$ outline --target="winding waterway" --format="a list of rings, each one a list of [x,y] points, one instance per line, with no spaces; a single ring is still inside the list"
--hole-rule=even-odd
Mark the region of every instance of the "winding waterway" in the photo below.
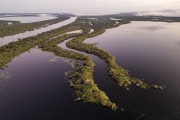
[[[116,119],[125,120],[180,120],[180,65],[180,35],[178,31],[180,24],[178,23],[150,22],[133,22],[129,24],[123,25],[119,27],[107,30],[104,34],[96,37],[87,39],[85,42],[92,43],[98,43],[97,46],[110,52],[117,58],[117,63],[128,70],[135,76],[143,79],[148,83],[158,84],[167,86],[164,91],[159,91],[152,89],[143,90],[132,86],[131,92],[120,88],[107,74],[107,66],[104,61],[93,55],[85,54],[90,56],[96,64],[94,75],[95,82],[101,90],[105,91],[112,101],[116,103],[120,108],[115,112],[100,106],[100,105],[85,103],[74,101],[73,89],[70,88],[64,74],[67,71],[73,71],[73,68],[62,58],[55,56],[51,53],[45,52],[35,48],[19,56],[12,61],[6,69],[0,71],[0,73],[6,73],[12,77],[2,81],[4,88],[0,97],[0,117],[4,120],[13,120],[11,119],[27,120],[31,119],[36,120],[47,120],[51,119],[56,120],[101,120],[99,119],[108,120],[118,120]],[[61,47],[68,49],[65,44],[68,40],[58,45]]]
[[[124,102],[120,101],[119,105],[122,105],[127,102],[130,107],[126,108],[127,110],[133,106],[134,112],[142,112],[139,117],[142,119],[150,119],[154,120],[159,119],[176,120],[180,119],[180,113],[179,115],[180,107],[180,53],[180,39],[180,35],[178,32],[179,26],[180,28],[180,23],[151,22],[133,22],[127,25],[123,25],[117,28],[107,30],[104,34],[97,37],[91,38],[86,40],[85,42],[90,43],[98,43],[97,46],[108,51],[114,55],[117,59],[117,63],[121,66],[130,71],[130,73],[139,78],[143,79],[148,83],[153,83],[161,85],[165,85],[167,88],[161,92],[149,89],[150,90],[142,90],[134,88],[130,92],[126,93],[121,93],[120,90],[114,90],[112,86],[111,90],[111,94],[114,93],[124,95],[119,98],[118,101],[124,99]],[[102,73],[98,71],[97,75],[94,78],[98,77]],[[116,98],[115,96],[112,97]]]
[[[45,32],[61,27],[67,25],[75,21],[77,17],[71,17],[70,19],[60,22],[56,24],[50,25],[49,26],[38,29],[36,29],[33,31],[27,31],[23,33],[18,34],[11,36],[7,36],[3,38],[0,38],[0,46],[6,45],[7,44],[11,42],[18,41],[18,39],[21,39],[33,36],[37,36],[35,35],[39,34],[43,32]]]

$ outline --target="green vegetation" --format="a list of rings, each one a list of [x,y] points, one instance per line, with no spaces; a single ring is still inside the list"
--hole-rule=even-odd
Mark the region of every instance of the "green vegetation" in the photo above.
[[[93,76],[93,70],[95,65],[91,58],[85,55],[75,52],[67,50],[62,48],[57,45],[58,44],[70,38],[79,36],[81,34],[77,34],[70,34],[61,36],[53,39],[44,43],[40,44],[40,48],[41,46],[42,50],[52,52],[56,55],[61,57],[70,58],[77,60],[83,61],[83,64],[77,63],[75,65],[75,70],[73,74],[70,74],[68,75],[69,81],[70,86],[74,88],[75,90],[76,96],[76,100],[81,100],[85,102],[95,103],[100,104],[106,107],[110,107],[112,110],[116,110],[117,108],[116,104],[110,101],[110,100],[104,92],[98,89],[97,85],[94,83]]]
[[[7,26],[9,22],[13,24],[20,24],[20,22],[18,21],[8,21],[0,20],[0,27]]]
[[[90,34],[86,34],[78,37],[73,40],[69,41],[67,44],[68,47],[74,49],[96,55],[97,56],[102,59],[107,63],[108,67],[108,73],[113,79],[117,81],[118,85],[127,89],[128,90],[129,90],[129,86],[134,85],[132,84],[136,85],[136,86],[144,89],[152,87],[155,88],[154,85],[149,85],[143,81],[134,77],[130,76],[129,72],[123,68],[117,65],[116,61],[114,56],[104,50],[97,48],[95,44],[91,44],[83,43],[85,39],[99,35],[104,33],[106,29],[112,28],[117,26],[117,25],[129,23],[130,22],[123,21],[119,21],[119,24],[115,25],[113,21],[106,18],[105,20],[102,19],[98,21],[97,20],[93,23],[95,24],[93,28],[94,30],[94,32]],[[156,87],[162,89],[164,88],[161,86]],[[85,19],[83,18],[79,18],[81,22],[81,19]]]
[[[0,37],[3,37],[13,35],[27,31],[32,31],[32,30],[44,27],[50,25],[66,20],[70,18],[71,17],[65,16],[59,16],[59,17],[55,19],[42,21],[30,23],[21,23],[17,21],[18,22],[13,22],[13,24],[9,25],[8,26],[8,22],[2,21],[0,21]]]
[[[86,19],[89,20],[86,18],[96,18],[100,21],[104,19],[109,20],[111,18],[118,19],[113,21],[117,21],[119,19],[120,22],[121,20],[124,21],[146,21],[161,22],[180,22],[180,17],[175,17],[159,16],[155,16],[151,15],[141,16],[130,15],[116,14],[112,15],[114,14],[110,15],[98,16],[84,16],[80,18]],[[88,21],[92,21],[94,20],[90,20]]]
[[[114,110],[118,109],[117,108],[116,104],[111,102],[110,100],[103,91],[99,90],[96,84],[94,83],[93,78],[93,72],[94,64],[91,58],[81,54],[66,50],[63,49],[58,47],[57,44],[69,38],[71,38],[75,36],[79,36],[81,34],[71,34],[65,35],[52,39],[50,39],[54,37],[67,32],[76,30],[83,29],[84,33],[89,31],[89,29],[84,27],[78,23],[73,23],[71,24],[58,29],[43,33],[33,37],[26,38],[17,42],[12,42],[7,45],[0,47],[0,60],[1,58],[0,64],[0,68],[1,68],[11,61],[14,57],[19,55],[24,52],[29,50],[29,49],[34,47],[38,45],[42,50],[54,52],[57,56],[72,58],[78,60],[85,61],[83,65],[80,65],[76,64],[75,71],[71,76],[71,78],[69,75],[70,82],[71,80],[70,85],[75,88],[77,97],[77,100],[82,100],[85,102],[98,103],[103,105],[104,106],[109,107]],[[79,75],[79,76],[76,75],[80,74]]]
[[[74,23],[70,24],[66,26],[53,30],[39,34],[36,36],[25,38],[16,42],[12,42],[7,45],[1,46],[0,49],[0,68],[1,68],[7,64],[15,57],[19,55],[24,52],[25,52],[34,47],[40,44],[41,43],[45,43],[43,42],[47,41],[55,36],[57,36],[64,33],[75,30],[77,30],[82,29],[80,28],[82,27],[77,24],[72,24]]]
[[[111,16],[84,16],[78,18],[75,22],[57,29],[42,33],[36,36],[30,37],[14,42],[8,44],[0,47],[0,68],[2,68],[8,64],[13,58],[23,53],[36,46],[39,46],[42,50],[52,52],[56,55],[62,57],[74,59],[78,61],[75,65],[74,72],[68,75],[69,81],[70,86],[75,89],[76,96],[76,100],[80,100],[86,102],[95,103],[100,104],[113,110],[117,110],[117,105],[111,101],[105,93],[99,89],[97,85],[94,82],[93,74],[93,70],[95,65],[91,58],[86,55],[75,52],[58,47],[57,43],[58,44],[68,39],[75,38],[68,42],[67,43],[67,47],[80,51],[88,53],[93,54],[104,60],[108,66],[107,70],[109,75],[118,83],[118,85],[129,90],[130,85],[134,85],[143,89],[150,88],[159,89],[161,90],[165,87],[154,85],[150,85],[139,79],[131,76],[128,71],[118,65],[114,56],[108,52],[97,47],[96,44],[90,44],[84,43],[85,39],[94,37],[104,33],[108,29],[115,27],[117,27],[122,24],[128,24],[132,20],[140,20],[145,19],[145,17],[141,19],[141,17],[137,18],[138,17],[132,18],[122,18],[125,20],[109,20],[112,18],[120,19],[121,17],[113,15]],[[65,33],[76,30],[82,30],[84,33],[79,33],[65,34]],[[8,29],[12,32],[6,34],[14,34],[19,32],[18,30],[13,32],[13,27]],[[64,17],[62,18],[57,18],[57,22],[67,19],[69,17]],[[43,27],[41,26],[48,23],[45,22],[40,24],[32,26],[30,25],[32,27],[38,26]],[[88,32],[92,29],[95,31],[91,33]],[[97,19],[87,19],[93,17]],[[1,22],[1,24],[6,24],[6,22]],[[21,24],[19,23],[12,23],[15,24]],[[28,27],[25,27],[27,31]],[[21,30],[25,32],[25,29]],[[53,24],[56,20],[53,22],[51,21]]]

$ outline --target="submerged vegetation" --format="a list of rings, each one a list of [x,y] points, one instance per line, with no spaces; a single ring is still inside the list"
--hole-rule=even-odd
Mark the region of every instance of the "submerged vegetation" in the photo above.
[[[118,108],[116,104],[112,102],[105,92],[99,89],[97,85],[94,82],[93,73],[95,65],[92,59],[88,56],[79,52],[76,52],[58,47],[58,44],[66,40],[72,39],[66,43],[67,47],[80,51],[95,55],[97,56],[106,62],[108,66],[107,70],[109,75],[118,83],[118,85],[128,90],[130,89],[130,86],[134,85],[140,88],[146,89],[147,88],[152,88],[161,90],[165,87],[161,86],[148,84],[144,81],[140,79],[132,77],[128,71],[117,64],[114,56],[108,52],[97,47],[96,44],[92,44],[84,43],[85,39],[94,37],[102,34],[108,29],[124,24],[128,24],[131,20],[139,21],[143,20],[147,21],[151,21],[153,17],[133,17],[122,17],[115,15],[110,15],[108,16],[86,16],[78,17],[76,21],[70,24],[57,29],[42,33],[32,37],[25,38],[21,40],[21,39],[16,42],[12,42],[4,46],[0,47],[0,68],[2,68],[8,64],[13,58],[23,53],[36,46],[37,46],[43,50],[51,52],[58,56],[62,57],[69,58],[76,60],[74,71],[67,76],[69,80],[69,85],[75,89],[76,99],[81,101],[100,104],[107,107],[112,108],[110,109],[115,110]],[[82,33],[70,33],[76,30],[82,30]],[[68,16],[61,18],[61,20],[67,20]],[[58,17],[58,22],[60,19]],[[89,31],[94,30],[91,32]]]
[[[7,21],[0,21],[0,37],[3,37],[13,35],[27,31],[32,31],[32,30],[48,26],[62,21],[66,20],[70,18],[69,16],[58,16],[58,18],[54,18],[56,19],[42,21],[30,23],[21,23],[17,21],[13,22],[9,21],[5,22]],[[9,22],[13,23],[9,25],[8,24]]]

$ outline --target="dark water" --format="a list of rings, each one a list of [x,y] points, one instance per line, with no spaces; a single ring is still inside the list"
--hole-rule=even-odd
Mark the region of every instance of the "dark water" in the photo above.
[[[139,22],[133,22],[133,23],[125,25],[109,30],[103,35],[87,40],[87,42],[98,43],[98,46],[107,50],[117,57],[118,64],[127,69],[136,77],[145,79],[145,82],[165,85],[167,88],[163,91],[158,91],[150,89],[146,90],[142,90],[134,87],[129,91],[122,89],[107,75],[106,68],[107,68],[106,63],[97,57],[91,55],[96,64],[95,71],[95,81],[100,89],[106,92],[112,101],[117,103],[119,109],[115,112],[112,111],[99,105],[78,102],[74,101],[74,91],[68,85],[64,73],[67,71],[72,71],[73,69],[70,64],[64,61],[63,58],[55,57],[51,53],[43,52],[37,49],[32,49],[30,53],[27,52],[14,59],[5,70],[0,70],[0,74],[5,73],[11,77],[2,81],[2,85],[6,87],[2,91],[2,95],[0,95],[0,120],[102,120],[180,120],[180,75],[180,53],[180,43],[178,31],[180,24],[174,23],[169,24],[165,23]]]
[[[49,53],[36,49],[31,49],[30,52],[24,53],[13,60],[6,69],[0,71],[0,73],[7,73],[12,76],[2,82],[5,87],[1,92],[0,99],[0,119],[3,120],[60,120],[83,120],[96,119],[94,118],[100,119],[104,117],[103,113],[108,113],[107,117],[111,118],[111,115],[115,113],[108,109],[105,109],[98,105],[90,104],[86,104],[79,102],[74,101],[74,93],[67,83],[67,80],[64,73],[68,71],[72,71],[73,69],[69,63],[65,62],[64,58],[55,57],[53,54]]]
[[[7,73],[12,76],[2,83],[7,87],[2,91],[2,95],[0,95],[0,120],[31,120],[37,119],[48,120],[53,118],[55,120],[60,118],[63,119],[69,119],[83,117],[87,117],[80,114],[87,111],[85,109],[87,105],[83,105],[80,103],[74,101],[73,92],[67,83],[67,79],[65,79],[65,71],[73,70],[71,66],[61,58],[57,57],[50,53],[45,53],[40,50],[36,49],[32,49],[30,53],[27,52],[14,59],[5,70],[0,70],[0,73]]]
[[[168,88],[161,92],[153,90],[142,90],[133,88],[131,92],[127,92],[123,93],[120,89],[116,89],[112,92],[114,87],[115,86],[109,87],[110,93],[118,94],[122,97],[112,96],[116,101],[124,99],[124,101],[119,103],[119,105],[124,105],[128,109],[133,107],[133,111],[142,113],[142,119],[162,119],[179,120],[180,118],[179,112],[180,106],[180,44],[180,35],[178,32],[179,26],[180,28],[180,23],[169,23],[137,22],[133,22],[130,24],[125,25],[107,31],[106,33],[100,36],[86,40],[86,42],[91,43],[99,43],[97,46],[106,50],[110,51],[117,59],[117,63],[121,66],[127,69],[135,76],[139,78],[145,79],[146,83],[153,83],[161,85],[164,85]],[[96,78],[100,77],[101,72],[98,69],[96,73]],[[112,79],[106,78],[110,81]],[[105,86],[111,86],[110,84]],[[99,79],[103,79],[103,77]]]

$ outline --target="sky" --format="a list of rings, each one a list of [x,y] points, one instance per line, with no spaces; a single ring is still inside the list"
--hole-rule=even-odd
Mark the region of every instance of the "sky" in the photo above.
[[[0,13],[30,13],[35,12],[46,13],[50,13],[54,12],[59,13],[65,13],[84,14],[99,14],[127,12],[140,11],[155,11],[167,9],[179,9],[180,7],[180,0],[0,0]]]

